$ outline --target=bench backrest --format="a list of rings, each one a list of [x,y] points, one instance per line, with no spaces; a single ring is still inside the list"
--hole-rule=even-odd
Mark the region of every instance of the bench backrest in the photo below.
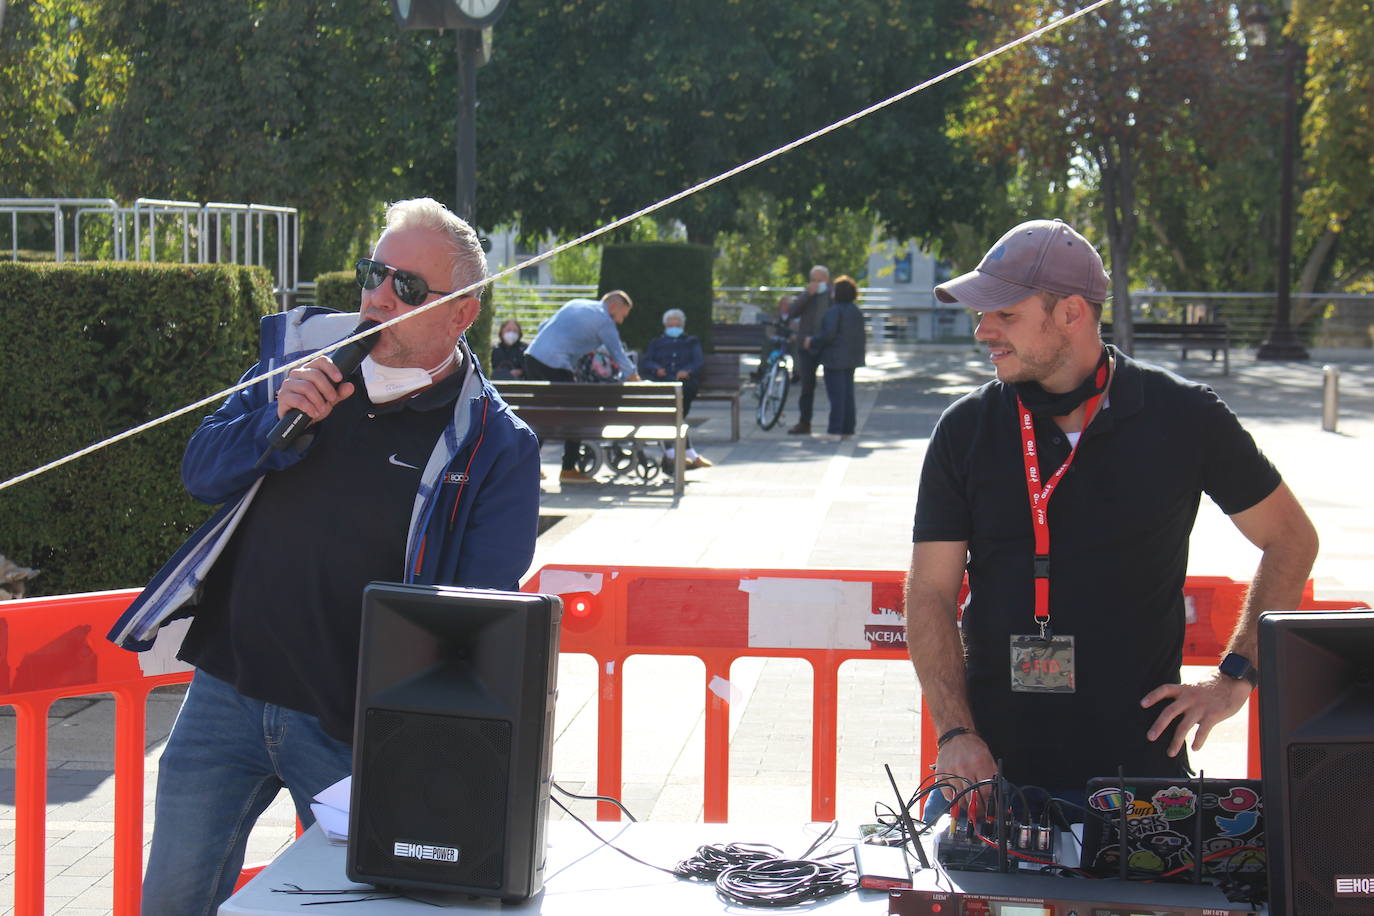
[[[705,357],[705,363],[699,379],[699,387],[703,390],[721,390],[738,391],[741,385],[740,368],[741,359],[739,353],[708,353]]]
[[[1225,322],[1174,323],[1164,322],[1137,322],[1132,325],[1136,340],[1147,340],[1151,339],[1172,341],[1211,340],[1224,340],[1228,336],[1229,328]],[[1111,341],[1113,334],[1112,322],[1102,322],[1101,327],[1101,334],[1104,341]]]
[[[716,352],[758,352],[764,344],[767,334],[766,326],[762,324],[738,324],[716,323],[711,325],[711,349]]]
[[[504,400],[517,410],[528,404],[610,409],[644,407],[673,407],[676,400],[675,390],[678,386],[672,383],[650,382],[606,383],[590,383],[498,380],[492,383]]]
[[[600,438],[607,427],[674,426],[681,423],[680,383],[585,383],[501,380],[492,383],[506,402],[541,438]]]

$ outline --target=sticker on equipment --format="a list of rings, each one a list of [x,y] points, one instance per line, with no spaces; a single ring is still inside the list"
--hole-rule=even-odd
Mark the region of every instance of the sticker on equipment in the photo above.
[[[1335,892],[1337,896],[1346,897],[1374,897],[1374,875],[1335,875]]]
[[[460,858],[460,850],[456,847],[424,844],[396,841],[393,847],[393,855],[398,858],[402,858],[451,863],[457,863]]]

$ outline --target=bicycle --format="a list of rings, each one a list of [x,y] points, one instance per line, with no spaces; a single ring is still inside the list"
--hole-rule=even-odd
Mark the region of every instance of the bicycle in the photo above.
[[[760,366],[757,379],[757,404],[756,419],[759,426],[765,430],[771,429],[783,414],[793,369],[791,356],[787,353],[789,330],[786,322],[771,322],[769,326],[770,334],[768,338],[770,353]]]

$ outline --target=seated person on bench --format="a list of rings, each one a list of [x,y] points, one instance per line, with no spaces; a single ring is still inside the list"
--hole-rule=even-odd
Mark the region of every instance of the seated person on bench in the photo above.
[[[685,332],[685,315],[680,309],[672,308],[663,313],[664,334],[650,341],[641,357],[639,368],[646,379],[652,381],[680,381],[683,388],[683,415],[686,416],[699,389],[701,373],[705,364],[704,353],[698,338]],[[714,463],[695,451],[688,438],[685,455],[686,467],[690,469],[709,467]],[[665,441],[664,470],[671,473],[675,454],[673,443]]]

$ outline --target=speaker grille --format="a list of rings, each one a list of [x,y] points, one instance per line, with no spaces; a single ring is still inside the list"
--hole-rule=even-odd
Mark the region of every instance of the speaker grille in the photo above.
[[[1296,914],[1303,916],[1367,916],[1374,911],[1374,900],[1367,898],[1338,898],[1335,894],[1335,876],[1374,872],[1369,850],[1374,849],[1374,807],[1369,788],[1374,785],[1374,743],[1292,744],[1288,749],[1290,848],[1292,852],[1292,897]]]
[[[362,808],[354,817],[359,826],[354,859],[358,871],[373,876],[377,884],[388,878],[497,890],[502,886],[512,731],[510,722],[369,707],[364,715],[364,734],[360,736],[367,758],[359,774]],[[397,842],[459,850],[458,862],[449,862],[395,855]]]

